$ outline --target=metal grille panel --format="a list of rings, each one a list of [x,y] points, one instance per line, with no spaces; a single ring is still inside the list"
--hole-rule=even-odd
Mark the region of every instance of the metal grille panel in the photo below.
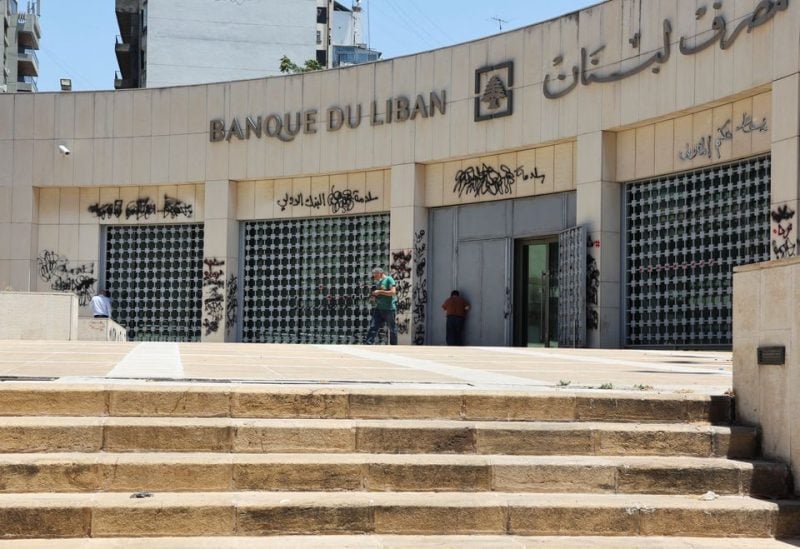
[[[106,287],[112,292],[113,318],[128,330],[128,338],[138,341],[199,341],[201,334],[202,302],[202,266],[204,229],[202,224],[171,224],[139,226],[107,226],[106,231],[106,251],[105,274]]]
[[[242,338],[246,342],[309,343],[360,343],[368,330],[371,306],[368,299],[371,288],[371,269],[375,266],[386,266],[389,255],[389,216],[384,214],[346,217],[252,222],[244,223]]]
[[[558,313],[558,343],[560,347],[584,347],[586,343],[586,296],[587,232],[585,227],[575,227],[559,233],[559,263],[558,282],[559,290]]]
[[[770,157],[768,155],[626,185],[626,344],[631,345],[688,347],[707,346],[730,346],[732,341],[732,276],[733,266],[769,260]]]

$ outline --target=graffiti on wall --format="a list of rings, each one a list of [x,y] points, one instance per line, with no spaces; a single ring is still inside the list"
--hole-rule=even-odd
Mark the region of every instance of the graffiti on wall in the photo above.
[[[672,25],[669,19],[663,19],[661,27],[661,46],[647,55],[641,55],[638,63],[622,69],[615,68],[622,59],[602,59],[602,54],[606,47],[605,43],[588,49],[581,46],[579,55],[570,69],[558,69],[559,73],[554,78],[549,73],[545,75],[543,82],[543,95],[549,99],[557,99],[568,94],[576,88],[579,84],[585,86],[619,81],[633,76],[649,69],[654,74],[660,74],[661,65],[669,61],[674,43],[672,36]],[[698,29],[695,36],[681,36],[678,42],[680,54],[687,56],[698,53],[717,43],[722,51],[731,48],[741,33],[746,30],[748,34],[754,29],[769,22],[777,13],[788,9],[789,0],[762,0],[755,4],[754,11],[736,18],[735,25],[728,26],[728,20],[718,11],[722,6],[722,2],[715,2],[712,22],[708,31]],[[641,32],[636,32],[628,41],[632,48],[632,52],[622,52],[623,59],[639,55],[642,41]],[[698,22],[705,17],[708,12],[707,6],[701,6],[695,10],[695,18]],[[553,67],[563,67],[565,59],[563,55],[559,54],[552,61]]]
[[[587,254],[586,307],[587,323],[587,329],[596,331],[599,327],[599,295],[600,273],[596,259],[592,256],[592,248],[599,248],[600,244],[599,240],[594,240],[588,235],[587,246],[589,250]]]
[[[44,250],[37,258],[40,278],[50,284],[50,288],[55,291],[72,292],[78,296],[80,305],[87,305],[91,300],[93,293],[93,288],[97,280],[94,275],[94,263],[87,263],[70,268],[68,259],[53,251]]]
[[[397,313],[396,322],[398,333],[403,334],[410,333],[411,323],[412,295],[412,265],[413,249],[403,249],[392,252],[391,259],[390,271],[396,283],[397,295]]]
[[[225,284],[224,271],[225,261],[215,258],[204,258],[203,263],[203,326],[205,329],[205,335],[207,336],[218,331],[225,312],[224,305],[224,288]]]
[[[772,226],[772,247],[775,258],[779,259],[796,256],[797,242],[793,234],[794,227],[795,211],[785,204],[771,210]]]
[[[156,203],[149,197],[140,197],[125,204],[123,200],[117,199],[112,202],[90,204],[87,210],[100,219],[119,219],[124,215],[126,220],[133,218],[137,220],[148,219],[160,213],[163,219],[176,219],[180,217],[191,218],[193,214],[193,206],[175,197],[164,194],[163,208],[158,208]]]
[[[464,195],[478,197],[487,195],[496,196],[504,196],[512,193],[514,185],[521,181],[528,181],[545,183],[545,174],[540,174],[535,166],[531,172],[523,166],[519,166],[513,170],[505,164],[501,164],[498,169],[483,163],[479,166],[471,166],[461,169],[456,173],[453,190],[460,198]]]
[[[238,304],[237,298],[238,286],[238,281],[235,274],[230,274],[227,280],[226,289],[226,334],[230,334],[235,326],[236,325]]]
[[[413,333],[412,340],[415,345],[425,345],[426,309],[428,300],[427,287],[427,261],[426,252],[427,248],[426,231],[423,229],[416,232],[414,236],[413,261],[415,278],[413,292],[413,304],[412,308],[413,326]]]
[[[748,134],[754,132],[768,132],[767,119],[763,118],[761,122],[755,124],[752,117],[749,113],[743,113],[743,119],[741,124],[737,126],[732,131],[732,120],[728,119],[724,124],[717,128],[715,136],[709,135],[703,136],[694,144],[686,143],[684,150],[678,152],[678,156],[681,161],[689,161],[699,157],[704,157],[712,160],[716,157],[717,160],[721,159],[721,150],[722,146],[725,142],[733,140],[734,132],[738,132]]]
[[[365,204],[379,199],[369,191],[364,196],[357,190],[348,189],[340,190],[333,188],[328,194],[322,193],[306,196],[302,192],[291,195],[285,193],[284,197],[275,201],[281,211],[285,211],[287,207],[303,206],[312,208],[318,210],[328,207],[331,213],[346,213],[351,211],[355,208],[356,204]]]

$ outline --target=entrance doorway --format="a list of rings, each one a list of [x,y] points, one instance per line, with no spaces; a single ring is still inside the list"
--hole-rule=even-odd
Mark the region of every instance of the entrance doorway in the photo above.
[[[558,271],[558,259],[559,245],[557,237],[544,239],[517,241],[515,248],[516,281],[515,286],[515,316],[514,345],[529,347],[558,347],[558,306],[559,294]]]

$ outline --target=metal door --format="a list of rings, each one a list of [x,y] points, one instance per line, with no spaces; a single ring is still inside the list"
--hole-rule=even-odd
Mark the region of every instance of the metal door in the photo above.
[[[575,227],[562,231],[559,235],[559,254],[558,283],[560,295],[558,305],[558,343],[560,347],[584,347],[586,343],[586,299],[587,255],[587,232],[585,227]]]
[[[466,323],[465,340],[466,345],[476,345],[503,346],[508,344],[508,325],[511,313],[511,293],[509,267],[509,239],[490,239],[486,240],[464,241],[458,243],[457,287],[465,298],[472,303]]]

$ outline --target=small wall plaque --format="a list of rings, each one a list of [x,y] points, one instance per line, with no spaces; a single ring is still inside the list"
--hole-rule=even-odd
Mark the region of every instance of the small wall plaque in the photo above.
[[[766,346],[764,347],[758,347],[757,354],[758,365],[785,365],[785,346]]]

